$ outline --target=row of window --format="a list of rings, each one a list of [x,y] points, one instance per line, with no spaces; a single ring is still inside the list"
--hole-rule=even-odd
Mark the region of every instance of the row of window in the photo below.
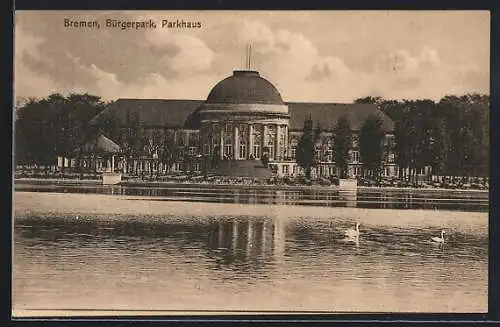
[[[335,175],[339,172],[336,172],[337,168],[333,166],[330,166],[326,167],[320,167],[320,175]],[[355,177],[358,176],[363,176],[363,171],[361,167],[354,167],[352,172]],[[281,167],[281,171],[283,175],[289,175],[290,173],[290,166],[288,165],[284,165]],[[390,176],[390,170],[389,168],[385,168],[381,171],[382,176]],[[296,175],[299,168],[297,165],[293,165],[292,168],[292,174]],[[422,169],[421,174],[424,174],[424,171]]]
[[[255,144],[252,149],[251,156],[252,154],[254,158],[260,158],[261,156],[261,147],[259,144]],[[231,144],[225,144],[224,147],[224,153],[223,151],[224,156],[231,157],[233,154],[233,145]],[[240,158],[246,158],[247,156],[247,145],[245,144],[240,144],[239,147],[239,151],[238,153]],[[205,144],[204,149],[204,154],[207,154],[205,155],[211,154],[211,149],[215,149],[218,148],[218,144],[213,144],[211,148],[209,144]],[[274,149],[270,149],[270,154],[274,154]]]
[[[255,158],[261,158],[261,148],[260,144],[254,144],[251,154]],[[350,152],[350,156],[351,162],[356,163],[360,163],[360,152],[356,150]],[[239,144],[239,158],[247,158],[247,144]],[[229,143],[224,145],[224,156],[233,156],[233,145]],[[333,150],[326,150],[326,162],[333,162]],[[198,147],[188,147],[188,155],[196,155],[198,152]],[[274,147],[268,147],[268,154],[270,158],[274,158],[275,151]],[[291,158],[296,158],[296,147],[292,147],[290,150],[290,154]],[[315,153],[317,159],[320,160],[321,158],[322,149],[317,149]],[[204,154],[210,154],[210,144],[205,144]],[[388,162],[394,162],[394,154],[390,153],[388,157]]]

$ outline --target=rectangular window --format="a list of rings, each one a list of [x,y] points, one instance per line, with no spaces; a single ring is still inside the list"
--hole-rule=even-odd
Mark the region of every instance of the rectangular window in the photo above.
[[[358,163],[360,160],[360,155],[359,151],[352,151],[351,156],[352,162],[354,163]]]
[[[274,159],[274,148],[273,146],[270,146],[268,147],[269,151],[268,153],[269,159]]]
[[[231,157],[232,155],[232,145],[230,144],[226,144],[224,147],[224,155],[228,157]]]
[[[261,148],[259,144],[254,144],[253,149],[253,155],[255,159],[260,159],[261,155]]]
[[[284,165],[283,164],[282,169],[283,174],[288,175],[289,171],[289,167],[288,165]]]
[[[239,149],[239,158],[246,158],[246,145],[244,144],[240,144]]]
[[[296,146],[292,146],[291,149],[290,154],[292,159],[295,159],[296,157],[296,148],[297,150]]]
[[[195,147],[189,147],[188,152],[189,155],[195,155],[197,152],[197,148]]]

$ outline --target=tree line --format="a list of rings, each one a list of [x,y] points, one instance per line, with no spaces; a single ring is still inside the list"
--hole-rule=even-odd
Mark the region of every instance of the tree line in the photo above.
[[[378,176],[382,162],[384,150],[384,138],[386,134],[383,128],[381,119],[377,116],[371,115],[365,121],[360,132],[359,141],[359,149],[364,168],[372,171],[374,176]],[[318,162],[318,158],[315,153],[322,130],[319,124],[313,129],[314,123],[310,116],[305,118],[303,132],[297,146],[296,153],[296,162],[305,170],[305,174],[307,178],[311,177],[312,168],[317,166]],[[332,134],[332,147],[333,159],[340,172],[340,178],[346,178],[348,174],[348,165],[350,161],[350,151],[353,147],[353,137],[348,116],[342,116],[337,122]]]
[[[369,103],[374,104],[395,122],[394,145],[385,144],[381,120],[376,116],[370,116],[363,124],[359,137],[359,150],[364,167],[371,170],[378,176],[386,147],[392,147],[401,177],[408,179],[414,178],[418,170],[430,165],[435,175],[468,176],[489,176],[489,96],[479,94],[467,94],[462,96],[446,96],[437,102],[430,100],[387,100],[380,97],[368,97],[357,99],[356,103]],[[172,164],[184,156],[175,142],[173,135],[166,132],[157,140],[149,140],[141,132],[142,126],[137,117],[127,117],[127,127],[125,136],[113,115],[106,116],[100,126],[90,126],[89,121],[105,109],[111,103],[103,101],[100,97],[88,94],[71,94],[66,97],[59,94],[52,94],[42,99],[29,99],[16,108],[14,134],[14,155],[17,164],[39,165],[48,166],[53,165],[56,157],[78,157],[89,138],[101,131],[122,147],[124,156],[131,157],[143,154],[157,153],[160,160],[167,164]],[[353,136],[347,116],[338,120],[333,132],[332,148],[336,165],[340,170],[342,176],[346,176]],[[297,148],[296,159],[309,176],[312,167],[316,166],[315,145],[322,131],[321,127],[309,118],[304,121],[303,133]]]
[[[167,130],[151,138],[146,136],[144,132],[144,127],[137,114],[127,114],[125,126],[121,126],[116,116],[112,111],[103,116],[99,124],[93,125],[89,122],[113,102],[104,102],[100,97],[88,94],[71,94],[66,97],[60,94],[56,93],[41,99],[30,98],[22,103],[18,100],[18,105],[15,109],[14,144],[14,153],[16,165],[35,165],[49,167],[54,165],[57,157],[76,158],[76,169],[80,168],[80,160],[83,155],[88,155],[86,147],[90,141],[101,133],[115,142],[121,147],[122,155],[126,158],[146,157],[152,159],[154,153],[168,168],[181,159],[188,163],[191,158],[181,151],[181,147],[176,143],[174,134]]]
[[[359,149],[364,168],[372,171],[375,177],[379,177],[384,154],[390,148],[395,156],[395,162],[398,166],[400,179],[415,180],[418,171],[430,166],[434,175],[463,176],[489,176],[489,96],[478,94],[466,94],[462,96],[446,96],[436,102],[428,99],[418,100],[387,100],[380,97],[366,97],[355,100],[356,103],[367,103],[374,104],[395,122],[394,144],[386,144],[385,135],[380,118],[376,116],[369,116],[362,126],[359,136]],[[348,118],[346,116],[339,119],[333,131],[333,146],[334,160],[344,178],[347,174],[347,168],[352,141],[352,136]],[[316,166],[315,145],[319,137],[318,131],[313,131],[313,122],[309,116],[304,122],[303,133],[297,148],[297,161],[301,167],[305,169],[306,175],[310,176],[311,168]]]
[[[76,151],[82,147],[87,140],[95,131],[89,124],[90,120],[103,110],[108,104],[99,97],[87,94],[71,94],[65,97],[60,94],[52,94],[45,98],[41,99],[30,98],[21,107],[17,108],[14,129],[14,154],[16,163],[26,165],[39,165],[48,166],[53,165],[57,156],[68,157],[73,157]]]

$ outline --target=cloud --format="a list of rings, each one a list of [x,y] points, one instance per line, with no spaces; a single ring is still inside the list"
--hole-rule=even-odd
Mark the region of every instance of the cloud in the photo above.
[[[16,29],[14,40],[14,93],[16,96],[33,97],[42,97],[53,92],[56,88],[52,79],[48,77],[30,70],[27,66],[23,64],[23,60],[28,56],[33,56],[37,58],[38,49],[39,45],[43,43],[43,39]]]
[[[214,54],[203,41],[196,37],[182,32],[171,31],[167,29],[158,29],[145,34],[145,39],[152,47],[167,49],[175,49],[175,51],[168,53],[160,58],[158,58],[158,63],[167,66],[179,75],[187,76],[201,72],[205,72],[210,68],[213,61]],[[158,20],[157,24],[162,24]]]
[[[327,57],[321,58],[318,61],[311,69],[308,79],[313,81],[318,80],[320,81],[326,79],[337,78],[341,78],[346,75],[351,73],[351,71],[341,59],[337,57]]]
[[[321,54],[315,44],[304,34],[284,29],[273,30],[263,23],[255,20],[246,20],[236,26],[238,45],[251,44],[252,48],[252,60],[255,68],[276,85],[285,99],[291,99],[298,94],[302,94],[306,100],[321,101],[327,98],[331,99],[332,92],[327,92],[325,98],[325,91],[335,78],[343,78],[350,73],[350,69],[340,57]]]
[[[431,42],[435,34],[427,38],[396,38],[392,43],[385,40],[391,37],[391,30],[382,36],[349,32],[355,22],[344,18],[342,25],[335,28],[335,20],[315,20],[310,12],[304,28],[295,28],[290,18],[288,24],[281,24],[281,16],[252,14],[252,15],[197,13],[196,18],[203,21],[203,28],[196,30],[157,29],[153,30],[112,30],[88,31],[62,28],[60,23],[63,15],[54,13],[27,13],[16,14],[15,65],[15,91],[20,96],[45,96],[52,92],[88,92],[110,99],[124,97],[204,99],[216,82],[231,74],[233,69],[245,68],[245,54],[248,43],[252,45],[252,67],[276,86],[286,101],[349,102],[356,98],[371,95],[378,95],[388,98],[430,98],[437,99],[446,94],[458,94],[475,91],[489,93],[489,67],[476,58],[484,52],[480,47],[467,47],[468,41],[463,41],[463,52],[470,51],[468,55],[457,56],[451,50],[463,38],[455,38],[449,47],[444,45],[446,40]],[[158,22],[173,13],[136,14],[132,12],[112,13],[99,12],[94,16],[130,19],[154,19]],[[324,29],[348,35],[335,48],[329,45],[332,38]],[[385,46],[377,47],[377,36]],[[301,13],[287,13],[297,18]],[[316,28],[310,28],[310,24],[318,24]]]
[[[399,50],[392,53],[380,56],[377,60],[377,67],[371,78],[374,86],[376,76],[379,80],[379,85],[376,86],[379,93],[378,95],[394,98],[411,98],[426,97],[437,100],[447,94],[461,94],[469,92],[480,92],[487,93],[489,92],[487,72],[480,73],[479,67],[468,65],[458,65],[446,60],[442,60],[437,49],[424,45],[417,54],[412,55],[408,50]],[[471,74],[474,76],[481,76],[484,78],[471,78]]]

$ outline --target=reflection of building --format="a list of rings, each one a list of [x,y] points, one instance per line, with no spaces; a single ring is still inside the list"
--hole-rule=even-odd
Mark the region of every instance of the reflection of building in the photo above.
[[[212,249],[216,248],[232,262],[253,262],[258,266],[269,260],[274,260],[281,261],[284,255],[285,249],[285,241],[286,235],[284,222],[277,220],[254,220],[250,219],[241,221],[236,220],[219,222],[215,225],[212,234],[214,237],[210,245]]]
[[[270,167],[280,175],[296,175],[302,172],[294,161],[305,118],[310,115],[315,124],[319,124],[323,130],[316,146],[316,154],[319,164],[314,174],[324,176],[334,175],[337,171],[333,159],[332,138],[333,130],[339,118],[346,115],[349,120],[353,135],[353,142],[350,153],[349,175],[358,176],[362,174],[358,141],[359,131],[366,118],[371,115],[379,116],[387,133],[385,138],[386,152],[382,175],[395,175],[397,171],[392,150],[394,122],[372,104],[301,103],[293,102],[284,102],[276,88],[256,71],[240,70],[218,83],[210,92],[206,101],[180,100],[119,99],[91,121],[105,131],[111,125],[115,127],[114,135],[106,135],[122,147],[122,160],[117,160],[116,168],[129,173],[150,172],[157,174],[165,173],[167,168],[160,152],[168,143],[177,148],[178,158],[172,165],[173,170],[185,169],[188,165],[190,170],[201,170],[208,165],[221,168],[230,164],[231,170],[236,172],[248,170],[250,176],[258,171],[251,168],[256,166],[263,155],[267,155],[270,160]],[[133,155],[126,153],[130,145],[131,136],[141,140],[141,150]]]

